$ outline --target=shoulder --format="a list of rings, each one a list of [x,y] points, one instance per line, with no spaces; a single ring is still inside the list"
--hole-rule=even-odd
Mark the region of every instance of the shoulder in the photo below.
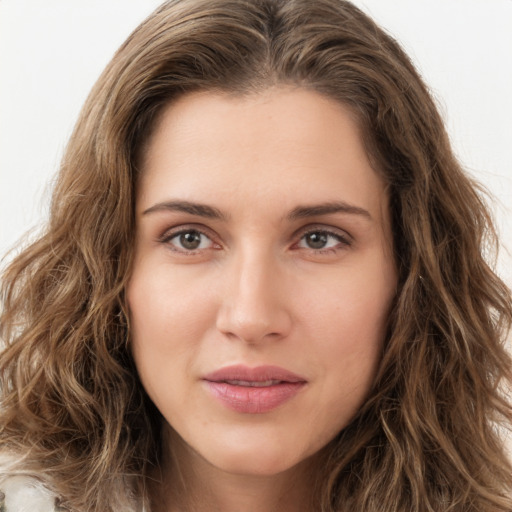
[[[55,496],[45,488],[43,484],[35,478],[22,475],[14,475],[5,477],[3,476],[0,482],[0,512],[55,512],[65,510],[58,506],[58,502]]]
[[[17,457],[11,454],[0,453],[0,512],[64,512],[65,509],[59,507],[57,498],[44,484],[36,475],[29,475],[18,469],[20,457]]]
[[[45,485],[44,475],[34,474],[23,469],[23,456],[0,451],[0,512],[70,512],[67,508],[60,505],[60,501],[55,493],[51,491],[49,484]],[[116,512],[149,512],[149,507],[142,502],[131,497],[126,493],[119,492],[119,498],[117,505]]]

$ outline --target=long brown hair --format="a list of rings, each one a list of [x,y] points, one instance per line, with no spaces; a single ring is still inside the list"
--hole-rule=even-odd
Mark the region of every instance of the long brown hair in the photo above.
[[[19,467],[40,474],[74,511],[118,510],[133,497],[145,501],[149,471],[159,462],[161,417],[142,391],[129,351],[129,329],[123,294],[130,271],[134,229],[134,191],[137,179],[137,162],[162,107],[181,94],[196,90],[218,90],[247,95],[281,83],[313,89],[349,106],[359,119],[370,159],[389,189],[399,287],[390,321],[389,334],[373,390],[354,420],[328,445],[325,469],[319,476],[318,510],[333,512],[512,511],[512,468],[503,448],[503,428],[511,429],[512,409],[505,392],[512,383],[512,364],[503,344],[512,320],[511,294],[485,261],[497,240],[479,188],[467,177],[454,157],[440,117],[425,85],[398,44],[351,3],[341,0],[175,0],[165,3],[137,28],[119,50],[94,87],[82,111],[66,151],[51,204],[50,219],[45,233],[10,263],[3,276],[1,330],[5,348],[0,358],[2,397],[0,412],[0,447],[24,455]]]

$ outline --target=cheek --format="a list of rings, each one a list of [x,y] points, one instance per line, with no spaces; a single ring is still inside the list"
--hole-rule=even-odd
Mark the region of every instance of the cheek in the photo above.
[[[156,266],[145,265],[136,270],[127,288],[127,298],[132,324],[133,339],[145,339],[152,344],[160,344],[162,349],[185,336],[190,335],[204,324],[205,319],[210,317],[209,300],[204,288],[197,287],[192,280],[188,279],[186,274],[182,276],[178,273],[169,273],[163,265]],[[182,336],[175,336],[178,332]]]
[[[371,301],[352,298],[350,300],[340,299],[340,303],[330,320],[325,319],[328,326],[325,330],[325,334],[322,338],[323,342],[319,344],[319,348],[322,352],[324,360],[332,379],[343,384],[344,389],[355,388],[361,385],[367,387],[373,378],[380,356],[384,339],[387,315],[381,311],[380,307],[375,308]]]
[[[168,381],[171,375],[178,376],[189,369],[198,351],[205,332],[211,323],[212,309],[209,301],[203,290],[196,290],[187,279],[181,279],[168,275],[164,268],[154,265],[139,265],[132,276],[126,293],[130,316],[131,334],[131,349],[140,378],[149,395],[155,400],[155,392],[161,393],[163,389],[168,388]]]
[[[343,347],[356,351],[368,349],[373,350],[376,344],[379,345],[384,336],[394,293],[393,281],[386,278],[386,274],[376,275],[369,272],[349,269],[341,276],[336,276],[327,282],[321,287],[317,287],[313,296],[304,304],[302,316],[309,318],[311,326],[318,334],[325,333],[325,341],[332,340],[331,349],[343,350]]]
[[[319,380],[320,386],[318,396],[323,397],[319,406],[316,423],[324,426],[323,438],[324,444],[334,437],[350,423],[366,400],[373,384],[380,360],[384,338],[384,322],[375,322],[371,315],[371,311],[357,308],[355,303],[351,301],[344,309],[343,315],[336,317],[319,346],[317,354],[321,359],[323,379]]]
[[[387,273],[350,272],[342,278],[338,279],[308,304],[309,308],[303,312],[310,317],[308,338],[316,340],[316,355],[325,372],[326,394],[329,388],[335,390],[331,395],[333,400],[349,398],[352,407],[360,405],[357,401],[362,401],[372,384],[380,359],[387,328],[389,314],[394,294],[394,282],[392,273],[389,268]]]

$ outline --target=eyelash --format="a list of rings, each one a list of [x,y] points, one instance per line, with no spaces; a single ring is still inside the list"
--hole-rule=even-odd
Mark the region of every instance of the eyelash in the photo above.
[[[191,226],[189,227],[181,227],[175,231],[171,230],[166,232],[160,237],[158,241],[163,244],[168,245],[172,251],[180,253],[187,256],[193,256],[206,250],[217,250],[222,246],[215,242],[212,237],[203,230],[198,227]],[[330,230],[323,227],[314,227],[302,232],[298,242],[294,243],[292,247],[294,247],[298,250],[304,250],[313,251],[314,254],[332,254],[349,247],[353,244],[350,236],[342,234],[336,231]],[[196,233],[203,237],[208,238],[214,247],[192,249],[178,248],[171,241],[180,236],[191,233]],[[297,247],[306,237],[314,234],[321,235],[336,240],[340,247],[315,248],[307,247]]]
[[[212,244],[218,246],[219,249],[221,244],[216,244],[211,236],[198,227],[189,226],[191,227],[182,227],[175,231],[167,231],[159,240],[162,244],[168,245],[171,250],[188,256],[192,256],[201,252],[205,250],[211,249],[212,248],[204,249],[204,248],[188,250],[184,248],[179,248],[175,246],[172,242],[172,240],[178,237],[186,234],[195,233],[210,240]]]
[[[325,254],[338,252],[338,251],[351,246],[352,242],[348,235],[344,235],[338,232],[319,227],[318,228],[314,227],[309,229],[302,234],[299,241],[296,245],[304,240],[308,236],[314,234],[324,235],[328,238],[335,239],[341,246],[322,248],[317,249],[311,248],[303,248],[305,249],[314,251],[315,254]]]

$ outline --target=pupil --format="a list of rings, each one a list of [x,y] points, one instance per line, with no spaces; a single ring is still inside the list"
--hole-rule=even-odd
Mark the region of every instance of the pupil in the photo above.
[[[190,231],[180,235],[180,242],[183,247],[187,249],[192,250],[196,249],[200,246],[201,240],[201,236],[199,232],[195,231]]]
[[[315,233],[311,233],[307,235],[307,242],[310,247],[315,249],[319,249],[323,248],[327,244],[328,238],[328,236],[324,233],[317,232]]]

